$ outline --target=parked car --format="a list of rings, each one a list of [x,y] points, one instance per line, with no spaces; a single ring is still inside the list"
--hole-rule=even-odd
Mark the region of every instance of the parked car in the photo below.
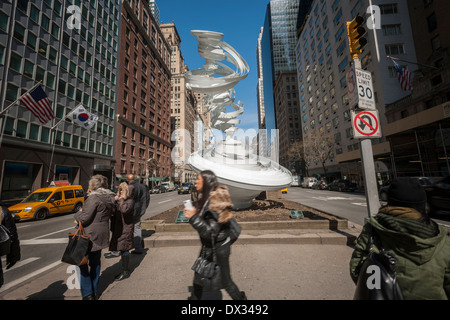
[[[345,191],[349,191],[354,192],[357,188],[357,187],[356,183],[353,183],[348,180],[338,179],[336,180],[335,180],[328,185],[328,190],[337,191],[341,191],[339,192]]]
[[[319,181],[317,181],[312,185],[312,189],[319,190],[323,190],[327,189],[328,185],[327,186],[326,182],[318,180]]]
[[[450,214],[450,176],[446,177],[438,180],[433,183],[428,185],[423,185],[427,195],[427,205],[426,209],[428,214],[434,214],[440,211],[445,211]]]
[[[178,190],[178,194],[190,194],[191,192],[192,183],[185,183],[180,186]]]
[[[51,215],[62,213],[75,212],[82,208],[85,199],[85,195],[81,185],[67,185],[69,186],[41,188],[32,193],[20,203],[9,207],[10,212],[15,215],[17,219],[27,219],[31,218],[37,220],[42,220]]]
[[[162,186],[156,186],[152,188],[151,191],[152,194],[157,194],[164,193],[168,191],[167,188],[168,187]]]
[[[442,179],[442,177],[438,178],[436,177],[413,177],[411,178],[416,178],[418,179],[420,184],[424,187],[430,186],[436,184],[434,183],[441,179]],[[387,192],[389,188],[389,185],[384,185],[386,186],[382,186],[379,191],[379,197],[381,201],[387,201],[388,199]]]

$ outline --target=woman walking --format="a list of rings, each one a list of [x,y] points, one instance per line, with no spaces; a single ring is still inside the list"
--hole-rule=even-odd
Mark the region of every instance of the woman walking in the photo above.
[[[130,189],[127,183],[123,182],[119,186],[117,194],[114,199],[117,201],[117,210],[112,221],[112,232],[113,232],[109,248],[110,251],[119,251],[121,256],[122,272],[114,278],[117,282],[130,277],[130,270],[129,266],[130,262],[130,250],[134,247],[133,244],[134,222],[133,223],[134,206],[135,202],[133,198],[132,190],[135,190],[131,188]]]
[[[213,261],[213,253],[211,236],[215,237],[215,247],[217,263],[220,267],[221,272],[222,286],[227,292],[233,300],[247,300],[246,296],[244,292],[240,291],[231,278],[229,261],[231,245],[230,240],[230,225],[229,221],[232,217],[231,210],[233,206],[226,186],[218,185],[217,178],[213,172],[209,170],[205,170],[200,173],[195,183],[196,190],[198,191],[200,196],[195,209],[189,210],[185,210],[185,217],[190,218],[189,223],[196,229],[199,234],[203,249],[206,257],[209,261]],[[203,288],[200,283],[200,275],[196,273],[194,276],[193,291],[189,299],[196,300],[200,300],[203,292]]]
[[[81,275],[80,280],[81,293],[84,300],[95,300],[97,297],[98,284],[100,273],[101,263],[101,250],[109,246],[109,225],[110,217],[116,212],[115,194],[108,189],[107,178],[101,175],[94,175],[89,182],[88,196],[83,205],[82,209],[75,214],[75,219],[77,223],[81,223],[87,235],[89,235],[92,242],[92,249],[88,257],[88,263],[80,266],[80,271]]]

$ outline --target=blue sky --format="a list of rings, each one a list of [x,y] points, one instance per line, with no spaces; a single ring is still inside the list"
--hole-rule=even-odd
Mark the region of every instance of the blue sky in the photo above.
[[[250,70],[247,78],[243,80],[234,88],[236,92],[236,103],[240,100],[244,105],[244,113],[239,118],[242,123],[236,127],[246,130],[250,128],[257,130],[257,101],[256,94],[257,78],[256,49],[259,32],[264,23],[266,8],[269,0],[226,0],[222,1],[212,0],[155,0],[160,11],[160,20],[166,24],[174,21],[181,38],[181,51],[190,70],[201,68],[205,60],[199,56],[197,49],[197,40],[190,34],[190,30],[206,30],[224,33],[223,41],[232,46],[248,63]]]

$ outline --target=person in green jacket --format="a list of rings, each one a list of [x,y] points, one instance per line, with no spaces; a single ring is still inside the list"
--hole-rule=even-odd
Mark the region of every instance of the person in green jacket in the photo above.
[[[425,299],[440,300],[448,300],[450,296],[450,238],[447,229],[431,220],[425,212],[426,194],[418,179],[410,178],[401,178],[393,180],[388,190],[388,204],[379,210],[378,214],[369,219],[357,240],[350,262],[350,274],[353,281],[357,283],[360,268],[368,255],[370,247],[369,241],[372,227],[385,250],[395,254],[397,258],[396,268],[398,282],[405,300],[421,300]],[[374,252],[379,252],[375,244]]]

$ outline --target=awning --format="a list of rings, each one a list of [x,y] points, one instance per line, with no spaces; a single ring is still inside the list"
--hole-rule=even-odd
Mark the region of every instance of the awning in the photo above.
[[[167,181],[170,179],[167,177],[149,177],[149,179],[148,177],[149,181]]]

